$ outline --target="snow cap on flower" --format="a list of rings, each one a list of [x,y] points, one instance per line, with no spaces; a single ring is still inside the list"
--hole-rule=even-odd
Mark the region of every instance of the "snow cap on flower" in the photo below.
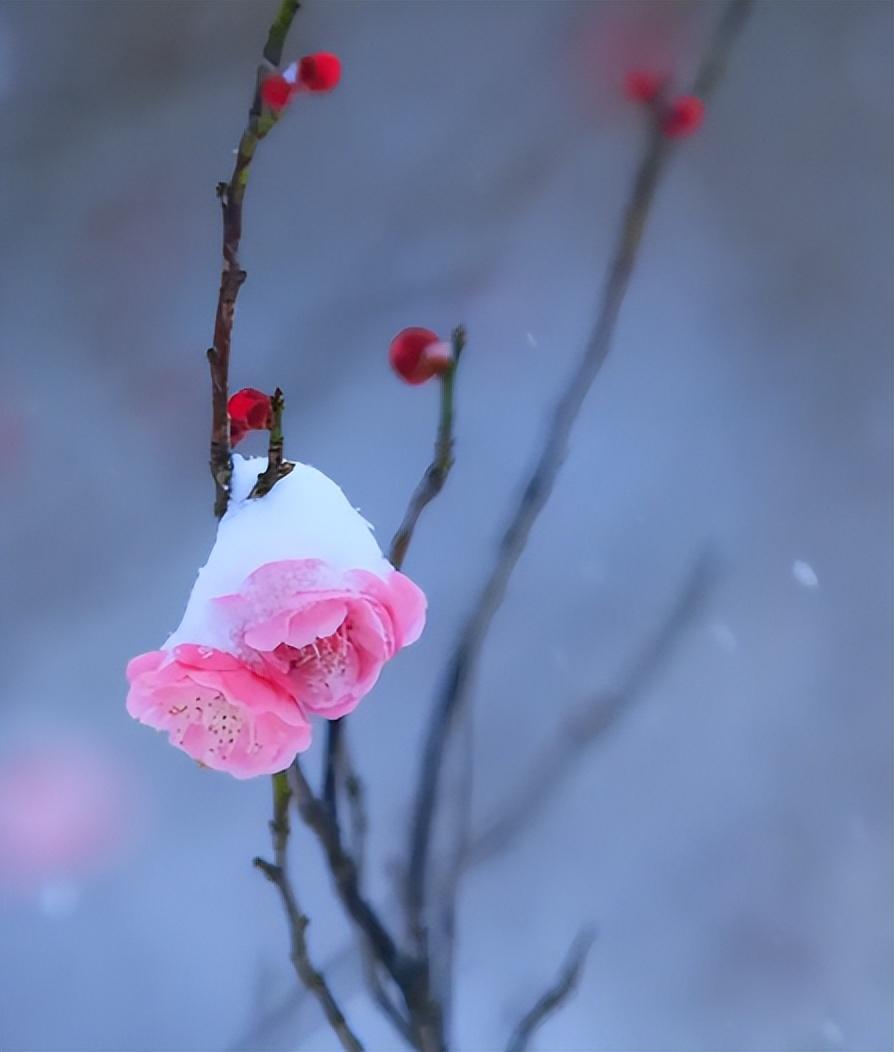
[[[418,327],[409,327],[400,331],[392,340],[389,349],[389,361],[396,374],[405,382],[411,385],[421,384],[435,376],[443,374],[452,366],[454,359],[452,345],[448,342],[442,341],[436,333],[429,329]]]
[[[207,564],[200,570],[180,625],[159,651],[134,659],[127,671],[132,684],[127,706],[134,717],[170,733],[172,742],[206,764],[242,777],[283,769],[311,741],[307,713],[334,719],[352,710],[375,683],[384,663],[421,634],[426,604],[422,591],[384,558],[370,528],[334,482],[312,467],[299,463],[260,500],[248,496],[267,460],[233,457],[232,496]]]

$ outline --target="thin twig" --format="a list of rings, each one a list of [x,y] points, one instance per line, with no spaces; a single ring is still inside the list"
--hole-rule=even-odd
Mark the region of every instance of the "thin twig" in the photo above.
[[[451,334],[453,364],[440,378],[440,397],[439,418],[433,457],[411,497],[402,521],[390,544],[388,558],[394,568],[401,570],[417,524],[424,509],[443,489],[453,464],[455,409],[455,384],[459,362],[467,340],[465,328],[460,324]],[[323,799],[337,817],[338,799],[338,775],[340,768],[345,768],[345,777],[349,772],[349,761],[341,755],[344,726],[343,719],[328,723],[326,758],[324,768]]]
[[[363,1046],[352,1030],[335,1000],[322,974],[312,964],[305,936],[308,920],[299,907],[288,873],[288,844],[290,832],[289,811],[291,789],[284,773],[273,775],[274,814],[270,824],[274,853],[274,863],[256,857],[254,863],[280,892],[289,928],[291,945],[290,956],[298,978],[320,1003],[326,1018],[346,1052],[363,1052]]]
[[[433,822],[445,748],[456,717],[470,697],[478,662],[492,620],[503,600],[508,582],[525,548],[530,532],[549,498],[567,452],[570,434],[590,387],[607,356],[659,180],[670,155],[670,141],[664,137],[655,116],[624,214],[619,235],[607,274],[594,329],[556,407],[539,456],[500,543],[495,562],[458,638],[430,723],[418,779],[410,837],[405,895],[408,929],[424,940],[424,919]],[[701,70],[721,69],[737,32],[741,27],[749,0],[730,0],[702,62]],[[699,74],[696,79],[708,93],[717,84],[717,74]]]
[[[389,561],[398,571],[402,567],[417,524],[424,509],[442,490],[453,464],[455,405],[454,397],[457,369],[466,341],[465,327],[459,326],[452,332],[453,365],[440,378],[440,408],[433,458],[412,495],[403,519],[392,540],[389,550]],[[323,800],[336,830],[338,826],[338,806],[339,784],[344,784],[351,800],[351,784],[358,786],[359,782],[346,749],[344,720],[338,720],[328,723],[326,757],[324,765]],[[379,978],[375,946],[362,933],[365,975],[373,997],[404,1038],[413,1041],[411,1025],[391,1001]],[[442,1011],[433,1009],[429,991],[428,969],[424,971],[425,993],[412,995],[423,1008],[423,1038],[436,1048],[441,1044]],[[355,849],[354,856],[359,887],[359,862]],[[408,1001],[411,1014],[417,1014]]]
[[[363,870],[368,819],[365,808],[363,785],[355,771],[343,739],[342,745],[346,774],[344,778],[344,786],[350,825],[350,853],[356,866],[358,886],[362,886]],[[357,936],[362,959],[364,976],[370,995],[404,1040],[412,1046],[414,1041],[411,1025],[389,994],[380,975],[380,968],[364,933],[357,928]]]
[[[389,996],[379,972],[379,965],[366,942],[362,933],[358,933],[364,976],[371,997],[395,1029],[411,1048],[417,1046],[411,1022]]]
[[[242,233],[242,208],[252,161],[259,142],[276,123],[277,115],[262,107],[260,93],[263,77],[280,62],[284,43],[294,17],[300,5],[300,0],[282,0],[270,30],[263,52],[263,64],[259,66],[248,122],[239,143],[233,172],[229,182],[220,182],[216,188],[222,210],[223,232],[222,244],[223,266],[215,316],[213,344],[207,351],[212,383],[212,424],[210,450],[210,468],[215,487],[214,513],[219,519],[225,514],[229,499],[232,465],[228,414],[227,410],[231,340],[237,295],[247,276],[239,261],[239,251]]]
[[[455,792],[455,815],[451,833],[452,841],[445,855],[441,893],[438,898],[439,910],[439,928],[436,954],[432,955],[431,968],[434,988],[441,1001],[445,1020],[445,1034],[452,1016],[453,977],[457,932],[457,904],[460,881],[467,866],[472,846],[472,817],[474,790],[474,732],[473,711],[470,706],[460,715],[462,739],[459,749],[459,768]]]
[[[442,1052],[441,1018],[438,1004],[431,997],[427,961],[404,954],[360,889],[357,866],[342,842],[339,826],[331,811],[324,802],[316,797],[296,760],[288,770],[287,774],[300,816],[320,842],[338,895],[346,912],[366,938],[372,954],[400,991],[411,1023],[414,1043],[423,1052]]]
[[[388,559],[396,569],[401,569],[416,526],[424,509],[441,491],[446,481],[453,463],[454,393],[455,382],[459,361],[466,342],[466,334],[463,326],[459,326],[452,332],[453,366],[440,378],[441,386],[440,413],[433,458],[412,495],[403,519],[391,542]]]
[[[526,767],[526,773],[509,802],[482,827],[468,846],[464,866],[474,866],[505,850],[523,828],[530,828],[531,820],[547,806],[595,742],[616,725],[640,702],[677,649],[681,638],[703,608],[716,579],[717,572],[715,560],[706,552],[697,558],[666,616],[638,652],[627,671],[616,685],[583,701],[557,730],[555,736]]]
[[[577,986],[596,933],[591,929],[585,929],[575,939],[555,983],[545,991],[530,1010],[525,1014],[516,1027],[506,1047],[506,1052],[524,1052],[537,1029],[568,999]]]
[[[267,494],[279,480],[289,474],[294,469],[294,463],[283,460],[284,439],[282,428],[282,416],[284,408],[284,398],[281,390],[278,386],[270,400],[270,420],[267,467],[258,477],[250,493],[250,498],[260,498]]]
[[[589,698],[558,729],[554,739],[529,766],[528,774],[508,803],[483,825],[463,852],[447,862],[459,863],[463,871],[475,867],[509,848],[520,834],[531,829],[531,820],[549,804],[565,780],[598,741],[641,702],[676,652],[687,631],[702,611],[717,582],[717,565],[710,553],[705,552],[696,558],[688,575],[661,622],[638,650],[627,671],[614,686]],[[300,1002],[302,993],[290,994],[260,1024],[264,1029],[275,1024]],[[346,943],[325,962],[327,971],[345,972],[353,956],[351,944]],[[447,900],[453,895],[458,875],[451,865],[447,877],[450,885],[444,895]],[[355,859],[363,857],[355,838],[351,848]],[[262,1036],[263,1030],[252,1031],[252,1041]],[[247,1037],[242,1044],[253,1043]]]
[[[335,882],[336,889],[350,917],[365,932],[379,959],[397,983],[403,979],[408,965],[389,932],[360,891],[356,864],[342,843],[340,830],[328,809],[314,794],[297,760],[288,768],[288,778],[300,816],[318,839],[324,851],[330,872]]]

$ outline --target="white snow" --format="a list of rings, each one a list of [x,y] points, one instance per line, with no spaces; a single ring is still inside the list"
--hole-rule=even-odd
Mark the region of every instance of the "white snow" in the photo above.
[[[738,641],[736,635],[728,624],[721,621],[717,621],[712,624],[709,630],[712,637],[719,647],[727,653],[732,654],[736,652],[738,648]]]
[[[819,584],[818,578],[812,566],[805,561],[795,560],[792,565],[791,570],[792,575],[796,582],[807,588],[817,588]]]
[[[283,560],[313,558],[323,560],[337,570],[364,569],[384,577],[391,569],[374,538],[370,524],[354,509],[339,486],[316,468],[299,463],[262,498],[250,500],[248,496],[259,474],[266,468],[266,458],[245,458],[234,454],[231,499],[227,513],[219,524],[217,538],[205,566],[201,568],[191,593],[182,622],[164,645],[166,649],[183,642],[226,648],[226,643],[212,614],[211,599],[236,592],[248,576],[263,564]]]

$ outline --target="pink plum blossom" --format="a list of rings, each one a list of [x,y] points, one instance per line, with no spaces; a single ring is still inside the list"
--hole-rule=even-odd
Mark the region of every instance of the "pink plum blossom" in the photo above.
[[[182,644],[169,651],[155,651],[133,658],[126,671],[131,684],[127,700],[127,710],[132,717],[158,730],[168,732],[170,742],[207,767],[227,771],[240,779],[280,771],[311,743],[311,729],[306,716],[293,697],[275,683],[256,673],[238,657],[208,647]]]
[[[310,713],[333,719],[350,712],[373,687],[385,662],[418,638],[424,625],[426,601],[420,589],[385,560],[368,525],[334,482],[312,467],[300,463],[264,497],[251,500],[249,493],[266,460],[235,455],[231,499],[206,565],[200,570],[180,625],[159,650],[133,658],[128,667],[128,712],[142,722],[168,733],[171,743],[205,765],[244,778],[282,770],[311,743]]]
[[[245,648],[261,655],[272,676],[288,688],[307,710],[333,720],[351,712],[376,683],[383,666],[400,648],[417,640],[424,624],[425,598],[417,586],[396,570],[383,579],[363,569],[341,572],[318,560],[306,559],[267,563],[249,576],[239,593],[216,600],[227,616],[238,626],[239,638]]]

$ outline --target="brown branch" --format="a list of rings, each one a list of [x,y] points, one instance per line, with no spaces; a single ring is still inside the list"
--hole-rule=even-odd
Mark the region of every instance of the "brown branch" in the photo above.
[[[405,896],[409,930],[423,940],[431,836],[445,748],[456,717],[469,700],[480,654],[493,619],[502,602],[511,576],[525,548],[532,529],[549,498],[568,449],[570,433],[591,386],[607,356],[657,188],[671,152],[671,142],[662,135],[657,117],[653,115],[646,149],[639,164],[605,282],[595,324],[579,362],[572,373],[555,410],[539,456],[508,525],[483,588],[462,629],[432,715],[419,774],[410,837]],[[701,70],[721,68],[743,19],[749,0],[730,0],[703,60]],[[718,77],[699,74],[696,79],[707,91],[714,88]]]
[[[329,807],[315,796],[297,760],[288,769],[287,776],[300,816],[320,842],[338,895],[347,914],[366,938],[372,955],[399,989],[411,1022],[414,1044],[424,1052],[442,1052],[440,1006],[431,998],[427,962],[423,959],[407,956],[398,947],[394,939],[361,891],[356,863],[342,843],[339,826]]]
[[[210,367],[212,391],[212,423],[210,449],[210,468],[215,487],[214,512],[218,519],[225,514],[229,499],[232,465],[228,412],[227,411],[231,339],[237,295],[247,276],[239,261],[239,251],[242,233],[242,207],[252,162],[258,143],[277,122],[277,115],[262,107],[260,93],[262,80],[281,60],[283,46],[294,16],[300,5],[300,0],[282,0],[263,50],[263,63],[258,69],[253,99],[246,128],[240,140],[233,172],[229,182],[218,183],[217,192],[221,204],[223,228],[222,246],[223,266],[215,316],[213,344],[207,352]]]
[[[456,374],[461,355],[466,343],[466,333],[463,326],[458,326],[451,335],[453,351],[453,365],[440,379],[440,409],[433,458],[412,495],[403,519],[392,540],[389,550],[389,561],[398,571],[402,567],[417,524],[424,509],[442,490],[453,464],[454,397]],[[346,749],[344,720],[336,720],[328,723],[326,755],[324,766],[323,799],[336,826],[338,821],[338,795],[340,782],[348,786],[359,783]],[[366,960],[366,978],[374,997],[397,1028],[407,1037],[399,1011],[389,1002],[386,992],[378,985],[375,961]]]
[[[329,1023],[346,1052],[363,1052],[363,1046],[350,1027],[334,998],[322,974],[312,965],[305,936],[308,920],[299,907],[288,873],[288,844],[290,832],[289,811],[291,789],[284,773],[273,775],[274,814],[270,824],[274,853],[274,863],[256,857],[254,864],[279,891],[287,918],[291,944],[290,957],[299,980],[318,1000]]]
[[[461,715],[463,739],[459,749],[459,769],[456,781],[454,822],[451,832],[452,842],[445,854],[439,901],[439,922],[438,937],[433,947],[437,952],[432,954],[431,967],[434,987],[441,1001],[445,1020],[445,1031],[452,1014],[454,965],[457,928],[457,901],[461,879],[468,864],[472,845],[472,818],[474,787],[474,738],[473,713],[470,707]]]
[[[268,465],[258,477],[250,493],[250,498],[259,498],[267,494],[279,480],[289,474],[294,469],[294,463],[284,460],[283,455],[284,441],[282,427],[282,415],[284,408],[284,398],[281,389],[277,387],[270,401],[270,423],[268,447]]]
[[[341,742],[345,769],[343,777],[350,821],[350,852],[356,868],[358,885],[361,887],[368,820],[365,808],[363,786],[354,769],[344,741]],[[371,997],[404,1040],[411,1045],[415,1044],[411,1024],[391,998],[380,975],[380,967],[363,932],[358,929],[357,933],[365,980]]]
[[[641,649],[618,684],[585,700],[558,729],[554,738],[526,768],[525,777],[511,801],[485,824],[469,844],[464,862],[465,867],[477,865],[505,849],[522,829],[529,828],[532,819],[546,807],[593,744],[614,727],[640,702],[677,649],[680,639],[702,610],[716,580],[717,568],[714,559],[704,552],[695,562],[666,616]]]
[[[506,1047],[506,1052],[525,1052],[532,1036],[551,1014],[555,1012],[573,993],[579,981],[596,933],[591,929],[586,929],[577,936],[571,947],[556,981],[537,1001],[518,1023]]]
[[[509,848],[521,833],[531,828],[531,820],[549,804],[564,782],[597,741],[621,722],[654,686],[656,678],[671,660],[687,631],[702,611],[717,581],[718,569],[715,559],[707,551],[698,556],[663,620],[637,651],[626,672],[614,686],[589,698],[558,728],[554,739],[530,765],[517,794],[471,838],[470,843],[449,859],[443,892],[444,908],[441,924],[453,925],[453,902],[460,871],[476,867]],[[326,961],[326,971],[345,971],[352,956],[350,944],[346,943]],[[271,1025],[287,1012],[287,1005],[297,1006],[302,995],[300,990],[274,1009],[269,1016]],[[450,931],[445,936],[449,969]],[[468,807],[467,800],[462,800],[460,807]]]
[[[433,458],[414,491],[399,527],[391,541],[388,558],[395,569],[401,570],[420,515],[443,488],[453,464],[454,426],[455,416],[454,397],[457,368],[467,340],[465,328],[460,324],[452,333],[453,365],[440,378],[440,409]],[[338,801],[338,775],[340,767],[349,772],[349,760],[342,755],[343,719],[329,722],[327,732],[327,750],[324,771],[323,797],[333,814],[337,815]]]

